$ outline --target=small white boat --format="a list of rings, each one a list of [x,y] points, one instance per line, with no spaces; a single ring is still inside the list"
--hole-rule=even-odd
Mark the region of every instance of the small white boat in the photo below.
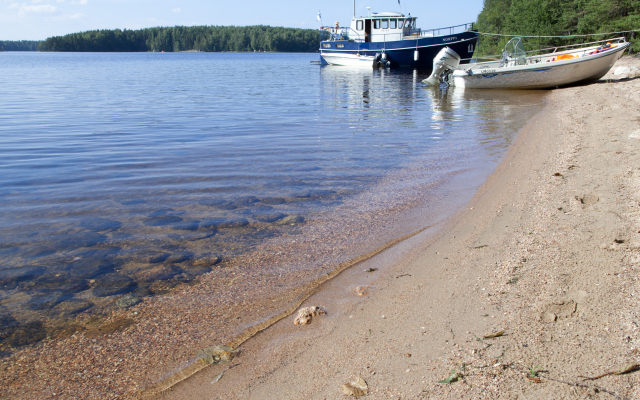
[[[598,80],[606,74],[630,45],[623,37],[614,40],[595,42],[590,47],[576,47],[581,45],[575,45],[549,49],[554,51],[542,54],[526,55],[521,38],[515,37],[508,42],[500,60],[470,64],[459,67],[450,55],[434,59],[434,70],[431,76],[422,82],[433,85],[445,81],[453,86],[476,89],[544,89],[586,83]]]
[[[330,65],[349,66],[362,66],[372,68],[377,61],[376,57],[361,54],[337,53],[332,53],[328,54],[322,54],[323,59],[326,63]]]

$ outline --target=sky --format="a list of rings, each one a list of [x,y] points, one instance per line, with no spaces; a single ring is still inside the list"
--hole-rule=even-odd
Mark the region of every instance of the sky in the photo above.
[[[191,25],[265,25],[314,29],[320,26],[316,16],[320,10],[324,25],[334,25],[337,20],[344,26],[349,25],[353,12],[353,0],[240,0],[236,1],[222,0],[27,0],[0,0],[0,40],[42,40],[48,37],[96,29],[136,29],[159,26]],[[430,1],[422,0],[401,0],[402,13],[418,17],[418,27],[428,29],[451,26],[475,21],[482,8],[483,0]],[[397,0],[356,0],[356,14],[361,17],[367,14],[366,6],[372,7],[372,12],[400,11]]]

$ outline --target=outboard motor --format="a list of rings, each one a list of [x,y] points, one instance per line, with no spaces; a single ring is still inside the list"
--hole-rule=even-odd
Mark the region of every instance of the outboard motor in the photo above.
[[[457,53],[448,47],[443,47],[433,60],[433,70],[431,75],[422,82],[432,86],[439,86],[443,76],[456,69],[460,65],[461,57]]]

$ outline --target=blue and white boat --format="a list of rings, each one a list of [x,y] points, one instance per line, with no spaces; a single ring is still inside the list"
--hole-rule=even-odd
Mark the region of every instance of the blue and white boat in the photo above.
[[[324,35],[320,44],[320,61],[322,65],[362,66],[371,67],[381,66],[394,68],[399,67],[422,68],[431,69],[433,60],[440,50],[446,46],[453,50],[463,59],[470,59],[474,52],[478,38],[478,33],[472,30],[472,23],[438,29],[422,30],[416,27],[417,18],[397,12],[371,13],[369,6],[369,15],[365,17],[356,17],[354,1],[354,16],[349,27],[340,27],[322,28]]]

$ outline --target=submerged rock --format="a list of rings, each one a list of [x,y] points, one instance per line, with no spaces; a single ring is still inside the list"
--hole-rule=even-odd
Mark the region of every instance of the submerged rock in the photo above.
[[[32,281],[41,276],[46,272],[46,268],[41,266],[31,266],[29,267],[23,267],[12,269],[0,270],[0,286],[14,285],[23,282],[28,281]]]
[[[106,261],[100,262],[99,260],[91,259],[81,259],[69,265],[69,272],[73,275],[85,279],[91,279],[105,274],[114,272],[116,268],[121,266],[123,262]]]
[[[38,246],[34,246],[26,249],[21,252],[21,256],[24,258],[34,258],[45,257],[56,253],[57,251],[55,248]]]
[[[14,348],[38,342],[47,337],[47,331],[43,323],[38,321],[22,324],[13,329],[12,333],[4,340],[4,343]]]
[[[174,213],[176,212],[174,209],[166,207],[162,208],[157,209],[149,214],[147,215],[150,217],[166,216],[170,214],[170,213]]]
[[[85,247],[92,247],[109,239],[104,235],[93,232],[82,232],[71,235],[64,235],[53,241],[52,246],[60,250],[64,250],[75,249]]]
[[[69,316],[86,310],[94,306],[92,302],[80,299],[71,299],[60,302],[52,308],[51,312],[60,316],[61,317]]]
[[[222,218],[216,218],[218,219],[213,219],[204,221],[199,225],[199,229],[202,230],[217,230],[220,224],[224,223],[226,220]]]
[[[124,309],[133,306],[141,302],[141,298],[133,294],[128,294],[124,296],[123,296],[116,300],[116,306],[121,309]]]
[[[33,289],[44,291],[51,291],[69,293],[75,293],[86,290],[89,288],[88,282],[84,279],[79,277],[70,275],[57,274],[55,275],[46,275],[35,281],[31,287]]]
[[[265,214],[259,214],[254,216],[254,219],[261,222],[271,223],[286,217],[286,215],[282,213],[267,213]]]
[[[246,196],[233,201],[231,204],[237,207],[248,207],[254,204],[259,202],[259,199],[253,196]]]
[[[80,222],[80,226],[88,230],[96,232],[113,231],[120,229],[123,225],[118,221],[96,217],[97,218],[92,218],[84,219]]]
[[[289,225],[296,225],[300,224],[304,222],[304,218],[300,216],[288,215],[276,221],[275,222],[274,224],[278,226]]]
[[[172,225],[172,229],[174,230],[189,231],[193,231],[198,230],[200,223],[200,221],[192,220],[190,221],[182,221]]]
[[[155,227],[171,225],[176,224],[184,220],[180,217],[172,215],[163,215],[161,216],[154,216],[144,219],[143,223],[148,226],[155,226]]]
[[[149,287],[151,293],[156,295],[160,295],[168,293],[176,286],[182,282],[178,280],[163,280],[161,281],[156,281],[152,283]]]
[[[180,268],[172,265],[161,265],[155,267],[138,271],[134,276],[138,282],[143,283],[149,283],[171,279],[182,272]]]
[[[108,274],[96,279],[93,290],[93,294],[99,297],[103,297],[130,292],[136,288],[136,282],[130,277],[123,275]]]
[[[287,201],[284,198],[280,197],[270,197],[260,200],[264,203],[270,205],[276,205],[283,204]]]
[[[249,221],[247,219],[243,218],[238,218],[236,219],[229,219],[222,222],[217,226],[220,228],[238,228],[245,227],[249,225]]]
[[[52,292],[54,293],[40,294],[35,295],[29,299],[26,304],[26,308],[33,310],[45,311],[51,309],[61,302],[70,298],[71,294],[67,293],[57,292]]]
[[[166,261],[169,263],[175,263],[173,264],[186,262],[192,259],[194,255],[194,253],[188,252],[177,252],[173,253],[168,257]]]
[[[150,250],[139,253],[135,254],[132,258],[137,261],[143,263],[148,263],[152,264],[161,263],[165,261],[170,257],[170,253],[160,251]]]

